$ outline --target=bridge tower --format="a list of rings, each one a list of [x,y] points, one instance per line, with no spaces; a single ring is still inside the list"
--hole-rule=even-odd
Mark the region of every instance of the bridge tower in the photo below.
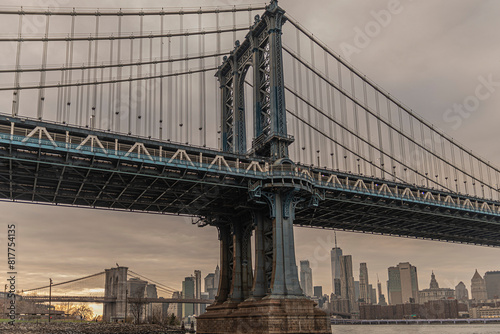
[[[104,304],[103,317],[103,321],[108,322],[119,322],[125,320],[127,293],[127,279],[128,267],[119,267],[121,266],[105,270],[105,298],[114,299],[112,302],[107,302]]]
[[[326,314],[318,309],[312,300],[308,299],[300,288],[296,262],[293,229],[293,222],[297,205],[318,205],[318,195],[312,188],[295,179],[295,165],[288,158],[288,147],[294,140],[287,133],[282,48],[282,27],[286,20],[285,11],[278,6],[278,1],[273,0],[261,17],[257,16],[244,41],[235,43],[235,48],[219,68],[217,74],[221,90],[221,147],[228,152],[254,155],[268,160],[274,167],[291,171],[289,179],[274,183],[272,174],[265,180],[249,185],[249,202],[223,216],[207,218],[207,223],[216,226],[219,232],[221,269],[218,294],[215,304],[207,308],[207,312],[198,318],[197,332],[202,334],[215,333],[309,333],[322,334],[331,333]],[[247,149],[244,87],[245,79],[249,72],[253,75],[253,110],[254,138],[251,147]],[[255,271],[252,265],[251,236],[255,231]]]

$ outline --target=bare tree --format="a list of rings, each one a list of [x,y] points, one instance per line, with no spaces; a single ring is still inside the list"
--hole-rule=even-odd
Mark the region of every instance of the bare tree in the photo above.
[[[144,309],[146,304],[144,296],[144,293],[140,291],[135,292],[137,293],[133,293],[130,297],[130,312],[132,315],[136,324],[140,324],[142,320],[142,317],[144,313]]]

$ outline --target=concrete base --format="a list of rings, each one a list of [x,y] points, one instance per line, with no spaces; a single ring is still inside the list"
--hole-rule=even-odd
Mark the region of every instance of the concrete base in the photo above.
[[[300,299],[265,299],[257,301],[246,301],[240,304],[228,303],[207,307],[207,312],[197,318],[197,334],[241,334],[245,333],[262,334],[331,334],[331,327],[325,313],[317,308],[315,304],[312,300],[302,298]]]

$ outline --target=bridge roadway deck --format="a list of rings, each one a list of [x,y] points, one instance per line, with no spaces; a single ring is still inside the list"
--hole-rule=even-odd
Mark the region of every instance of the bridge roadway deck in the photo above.
[[[256,206],[255,201],[263,203],[262,191],[283,186],[295,188],[310,198],[297,207],[295,224],[307,227],[334,229],[493,246],[500,246],[500,202],[371,177],[303,166],[272,166],[263,159],[221,152],[217,150],[129,136],[46,122],[0,115],[0,198],[6,200],[120,210],[204,217],[208,220],[221,215],[236,215],[246,208]]]
[[[215,300],[199,299],[182,299],[160,298],[128,298],[128,303],[158,303],[195,304],[212,304]],[[112,303],[116,301],[116,297],[90,296],[52,296],[50,299],[53,302],[71,302],[80,303],[78,302],[87,303]],[[50,296],[24,296],[23,299],[39,303],[49,302],[49,297]]]

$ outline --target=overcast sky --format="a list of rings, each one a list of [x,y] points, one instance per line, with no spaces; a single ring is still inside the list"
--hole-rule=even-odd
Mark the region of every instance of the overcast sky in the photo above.
[[[490,95],[459,124],[446,118],[447,110],[475,95],[483,77],[500,83],[500,2],[495,0],[401,0],[397,6],[386,0],[284,0],[279,3],[291,15],[332,48],[350,60],[353,65],[419,114],[468,147],[500,166],[499,124],[500,86],[493,87]],[[7,203],[0,203],[5,231],[7,223],[16,223],[18,227],[19,288],[24,289],[46,284],[50,276],[55,283],[101,271],[118,263],[177,289],[181,289],[181,281],[196,269],[202,270],[202,277],[215,269],[219,252],[216,229],[192,227],[190,220],[166,216]],[[385,288],[387,268],[401,262],[409,262],[418,268],[420,289],[428,287],[432,269],[442,287],[453,287],[462,280],[470,288],[470,280],[476,268],[483,274],[488,270],[500,270],[499,249],[339,232],[338,241],[345,254],[352,254],[356,281],[360,262],[368,262],[370,282],[376,283],[377,273]],[[309,259],[313,265],[313,285],[323,285],[325,294],[331,292],[329,250],[333,245],[333,232],[295,228],[297,261]],[[263,2],[246,0],[180,1],[122,1],[85,0],[86,7],[127,8],[192,7]],[[48,6],[58,1],[1,0],[3,6]],[[377,26],[381,28],[361,44],[358,33]],[[60,0],[64,7],[79,7],[82,1]],[[380,14],[382,10],[393,10],[389,16]]]

